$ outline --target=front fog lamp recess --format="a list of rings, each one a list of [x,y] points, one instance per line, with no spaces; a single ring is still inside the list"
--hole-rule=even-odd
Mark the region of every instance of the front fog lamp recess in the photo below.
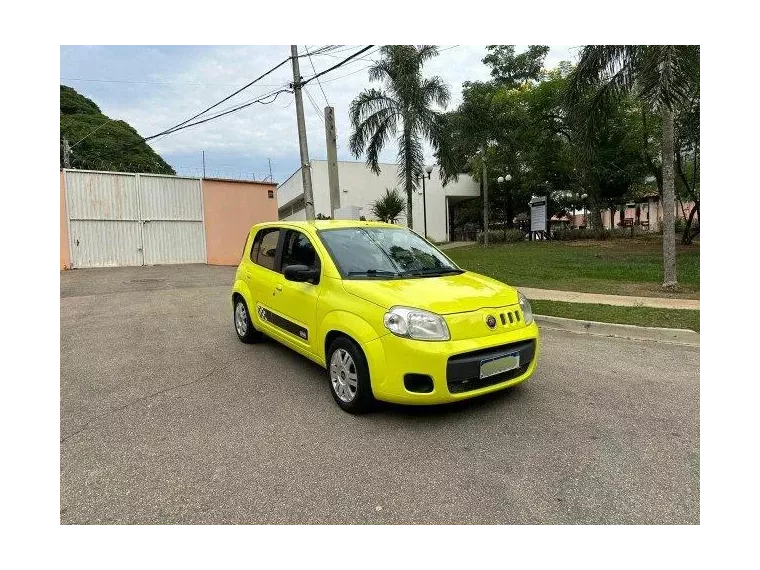
[[[384,326],[395,335],[420,340],[449,340],[450,336],[448,328],[444,319],[438,315],[419,309],[404,307],[393,307],[384,315]]]

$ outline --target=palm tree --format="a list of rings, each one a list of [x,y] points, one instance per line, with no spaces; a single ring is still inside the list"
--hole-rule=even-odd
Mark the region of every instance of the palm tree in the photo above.
[[[436,46],[383,46],[380,51],[381,58],[369,69],[369,80],[382,82],[382,89],[372,88],[366,89],[352,101],[349,112],[353,130],[349,144],[351,152],[358,158],[366,150],[367,164],[374,173],[379,175],[380,170],[378,162],[380,153],[391,138],[396,137],[398,146],[397,162],[399,180],[403,181],[407,199],[407,225],[412,229],[412,195],[424,168],[423,142],[428,141],[437,152],[439,148],[441,113],[434,109],[434,105],[445,107],[450,99],[449,89],[440,77],[422,78],[422,68],[424,63],[438,54]]]
[[[404,199],[397,189],[390,189],[386,188],[385,194],[380,198],[374,202],[371,209],[372,213],[378,220],[390,223],[396,223],[397,218],[405,209]]]
[[[629,93],[634,94],[655,112],[660,112],[662,119],[662,176],[664,289],[677,288],[674,207],[675,200],[674,159],[674,111],[689,100],[690,95],[698,88],[700,50],[698,46],[654,45],[641,46],[587,45],[582,49],[576,69],[571,78],[568,95],[571,108],[580,101],[589,90],[594,90],[593,102],[602,106]],[[593,123],[593,114],[588,120]]]

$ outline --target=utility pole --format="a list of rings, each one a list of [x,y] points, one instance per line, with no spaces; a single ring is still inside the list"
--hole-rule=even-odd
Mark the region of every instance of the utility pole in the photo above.
[[[331,210],[331,216],[334,218],[336,210],[340,208],[340,193],[338,172],[337,157],[336,135],[334,109],[333,107],[327,106],[324,110],[326,141],[328,174]]]
[[[483,207],[484,231],[484,246],[488,247],[489,243],[488,228],[488,183],[487,166],[486,147],[482,145],[483,171],[483,198],[484,202]]]
[[[304,191],[306,221],[313,222],[315,218],[311,174],[309,157],[305,126],[300,73],[298,55],[298,50],[296,45],[291,45],[291,58],[294,78],[293,87],[296,106],[298,132],[300,151],[302,178]]]
[[[203,178],[207,177],[206,176],[205,161],[205,150],[202,150],[202,160],[203,174]]]
[[[65,137],[63,140],[63,152],[64,168],[70,168],[70,159],[71,149],[68,141]]]
[[[271,165],[271,158],[268,158],[269,170],[269,181],[272,182],[273,182],[272,170]]]

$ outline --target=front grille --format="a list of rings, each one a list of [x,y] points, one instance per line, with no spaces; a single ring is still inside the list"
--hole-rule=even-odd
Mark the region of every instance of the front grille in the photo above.
[[[530,364],[529,362],[515,369],[506,372],[480,379],[479,375],[471,379],[453,380],[455,381],[448,380],[447,384],[450,393],[461,393],[475,390],[497,384],[520,376],[526,372]]]
[[[447,363],[447,385],[450,393],[462,393],[501,383],[524,374],[532,362],[535,352],[535,340],[529,340],[475,351],[451,357]],[[480,361],[507,355],[518,351],[521,365],[516,369],[480,379]]]
[[[500,317],[502,325],[507,325],[507,323],[512,324],[520,323],[521,320],[519,311],[515,310],[516,311],[509,311],[500,314]]]

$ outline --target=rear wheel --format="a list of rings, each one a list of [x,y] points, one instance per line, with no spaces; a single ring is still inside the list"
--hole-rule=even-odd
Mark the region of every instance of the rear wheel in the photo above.
[[[236,297],[234,302],[233,319],[235,330],[240,341],[246,343],[253,343],[261,340],[262,334],[255,329],[251,321],[249,312],[245,301],[240,297]]]
[[[361,348],[352,339],[342,336],[335,339],[330,346],[327,353],[328,373],[330,381],[331,392],[336,402],[344,411],[354,414],[366,413],[371,410],[375,401],[372,392],[368,364]]]

